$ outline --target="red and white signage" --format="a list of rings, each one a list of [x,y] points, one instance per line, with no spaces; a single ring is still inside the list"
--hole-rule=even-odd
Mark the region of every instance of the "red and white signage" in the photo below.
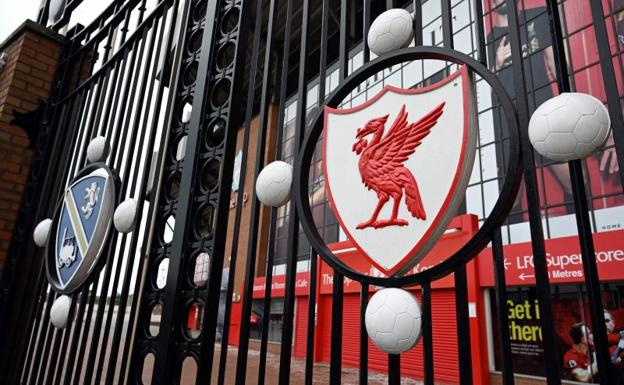
[[[561,283],[580,282],[584,280],[584,272],[578,236],[571,236],[546,240],[546,259],[548,267],[549,279],[551,283]],[[601,281],[620,280],[624,277],[624,230],[593,233],[599,277]],[[534,259],[530,242],[504,245],[504,263],[506,274],[506,285],[535,285]],[[491,248],[487,248],[479,256],[480,283],[484,286],[495,286]]]
[[[386,275],[405,274],[428,253],[445,230],[461,203],[474,161],[476,130],[471,121],[471,83],[467,68],[463,67],[454,74],[431,86],[417,89],[403,89],[387,86],[367,102],[350,109],[325,108],[325,125],[323,151],[325,174],[331,204],[341,226],[355,246],[377,268]]]
[[[295,296],[308,295],[309,287],[309,272],[301,272],[296,274],[295,289]],[[271,297],[285,297],[286,275],[277,275],[272,277],[271,288]],[[265,294],[266,277],[258,277],[254,279],[253,292],[253,298],[264,298]]]
[[[445,233],[427,255],[407,273],[411,274],[426,270],[437,265],[451,256],[469,241],[478,230],[478,221],[475,215],[462,215],[453,219]],[[350,240],[329,245],[330,248],[339,259],[353,270],[371,276],[384,277],[384,273],[379,270],[355,247]],[[321,294],[330,294],[333,289],[333,269],[321,260],[318,276]],[[444,277],[434,280],[431,284],[432,288],[454,288],[454,276],[450,274]],[[360,283],[344,277],[344,293],[360,292]],[[371,286],[370,291],[377,290]]]

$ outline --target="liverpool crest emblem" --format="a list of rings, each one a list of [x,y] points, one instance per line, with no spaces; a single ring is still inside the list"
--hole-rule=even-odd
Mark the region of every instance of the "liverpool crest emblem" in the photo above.
[[[324,171],[332,207],[343,230],[361,252],[378,268],[387,275],[404,274],[426,255],[445,230],[463,200],[474,161],[476,142],[476,126],[473,122],[472,85],[467,68],[463,67],[455,73],[440,82],[428,87],[415,89],[403,89],[387,86],[366,103],[349,109],[325,108],[325,124],[323,142]]]
[[[115,177],[106,166],[93,164],[84,169],[71,183],[64,192],[62,201],[54,219],[47,246],[47,268],[48,278],[53,287],[60,293],[69,293],[74,291],[82,285],[97,266],[103,251],[103,246],[110,230],[116,197]]]

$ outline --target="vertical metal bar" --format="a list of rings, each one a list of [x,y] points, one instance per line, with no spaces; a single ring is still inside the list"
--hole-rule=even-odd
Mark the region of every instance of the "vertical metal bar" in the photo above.
[[[111,276],[113,273],[113,262],[117,259],[111,289],[114,293],[117,287],[122,263],[120,259],[115,257],[116,251],[116,245],[119,238],[119,233],[115,233],[107,246],[109,250],[105,252],[107,259],[104,275],[104,281],[98,305],[92,342],[88,357],[85,375],[85,382],[91,385],[97,376],[93,376],[93,371],[98,369],[100,361],[96,363],[96,356],[99,349],[100,357],[105,354],[106,347],[96,342],[100,342],[100,333],[104,331],[103,337],[107,337],[113,305],[112,301],[109,301],[109,309],[104,330],[102,330],[102,323],[104,320],[104,313],[107,301],[109,286],[111,283]],[[133,103],[137,89],[138,77],[132,75],[135,70],[138,76],[141,63],[137,63],[138,58],[142,58],[146,45],[144,32],[143,39],[136,40],[134,52],[138,47],[139,53],[133,56],[132,63],[124,91],[122,100],[131,101],[126,104],[126,110],[129,111]],[[113,146],[109,159],[109,163],[114,164],[114,169],[120,169],[123,158],[122,156],[116,157],[116,150],[125,143],[129,132],[129,119],[127,119],[122,129],[121,120],[124,114],[120,114],[118,127],[122,130],[123,136],[119,146]],[[127,167],[122,178],[122,182],[127,182],[128,177],[129,167]],[[127,183],[123,183],[120,196],[124,196],[128,187]],[[123,243],[121,255],[125,247],[125,242]],[[129,90],[130,94],[127,99],[126,96]],[[130,86],[134,83],[133,87]]]
[[[305,385],[313,385],[314,358],[314,351],[316,311],[317,274],[317,253],[312,249],[310,249],[310,265],[308,306],[307,329],[306,351],[305,368]]]
[[[333,282],[332,303],[331,343],[330,364],[330,379],[329,383],[332,385],[337,385],[341,383],[342,355],[342,336],[343,316],[344,278],[342,274],[334,270]]]
[[[192,206],[192,197],[194,173],[198,162],[196,153],[200,139],[200,125],[203,120],[204,105],[208,92],[207,88],[215,29],[218,0],[209,0],[206,5],[207,14],[213,17],[206,17],[202,39],[193,99],[191,116],[188,131],[186,148],[181,175],[180,190],[176,215],[178,223],[175,227],[170,248],[171,256],[168,267],[167,280],[162,299],[163,307],[158,341],[156,343],[156,350],[152,384],[161,385],[166,385],[174,382],[173,377],[177,371],[171,363],[176,361],[174,357],[175,333],[178,318],[182,318],[178,311],[182,297],[178,294],[178,289],[183,261],[186,250],[186,236],[190,216],[188,212]],[[203,347],[198,365],[198,376],[203,377],[205,370],[200,369],[212,364],[212,354],[214,346]],[[184,13],[180,29],[179,48],[184,47],[186,43],[185,37],[190,10],[193,2],[188,2],[184,7]],[[215,269],[221,269],[223,261],[213,255],[210,268],[209,286],[211,290],[219,286],[221,282],[213,282],[213,277],[221,274]],[[204,329],[200,337],[203,343],[214,332],[206,329],[206,322],[202,322]],[[210,357],[208,365],[206,363],[206,356]],[[209,313],[207,306],[204,313]]]
[[[59,352],[61,349],[61,344],[66,346],[69,336],[72,324],[72,320],[68,319],[66,328],[61,330],[59,329],[56,330],[56,336],[53,348],[51,354],[50,358],[56,362],[52,362],[48,361],[46,378],[45,380],[45,384],[50,385],[52,384],[58,371],[59,373],[59,377],[62,370],[62,365],[57,365],[60,360],[58,359],[60,355]],[[75,308],[75,299],[70,303],[69,314],[74,314]]]
[[[108,361],[108,367],[104,384],[111,385],[114,378],[122,332],[132,273],[139,237],[138,228],[132,233],[122,288],[120,295],[117,320],[114,327],[111,352]],[[153,122],[157,121],[160,115],[158,107],[161,97],[157,97],[152,107],[152,100],[155,78],[163,44],[158,44],[154,54],[151,72],[152,75],[145,105],[154,111]],[[141,137],[138,148],[152,149],[154,144],[156,127],[147,130],[148,119],[145,119],[141,128],[138,127],[140,114],[136,113],[133,135],[140,131]],[[137,212],[139,216],[136,221],[140,224],[145,200],[146,183],[151,166],[152,155],[148,152],[140,181],[143,183],[137,198],[138,203]],[[171,33],[168,39],[164,40],[165,29],[167,22],[167,13],[164,9],[161,22],[158,41],[167,41],[165,49],[170,45]],[[138,175],[140,169],[137,165],[134,170],[130,192],[134,191],[139,180]],[[148,52],[152,52],[152,48],[156,34],[156,24],[155,22],[152,39]],[[143,83],[147,85],[147,77],[150,72],[146,68]],[[147,146],[144,146],[144,137],[146,132],[149,132]],[[143,258],[140,258],[137,273],[141,271]],[[123,377],[124,371],[119,371],[119,378]],[[144,86],[140,95],[146,92]],[[127,341],[125,345],[130,343],[127,335]],[[121,248],[123,253],[125,244]],[[135,141],[131,138],[131,143]]]
[[[50,369],[56,367],[56,361],[58,358],[58,350],[60,346],[61,332],[50,324],[46,322],[42,327],[47,328],[45,343],[42,347],[44,352],[39,351],[34,357],[49,357],[49,359],[40,359],[39,368],[37,371],[37,376],[34,378],[37,384],[44,383],[47,376],[48,380],[54,373],[50,373]],[[71,103],[67,103],[55,110],[60,110],[60,117],[58,121],[65,125],[71,117]],[[47,304],[51,306],[58,297],[54,291],[46,285],[49,291],[48,301],[53,301]],[[54,354],[50,357],[50,348]],[[45,310],[48,314],[45,315],[49,317],[49,310]],[[40,269],[44,268],[43,262],[40,267]],[[58,168],[56,172],[63,169],[62,168]],[[52,181],[57,181],[60,179],[57,178]],[[49,170],[51,175],[53,171]],[[45,361],[45,369],[43,366]],[[29,379],[33,380],[33,376]]]
[[[370,0],[363,0],[363,9],[362,13],[363,23],[362,22],[363,28],[363,63],[365,64],[370,61],[370,53],[368,43],[368,33],[370,28],[371,22],[371,7]]]
[[[144,254],[144,250],[149,250],[153,233],[146,233],[139,250],[139,264],[137,270],[137,275],[128,323],[126,338],[127,342],[124,346],[119,374],[118,384],[124,384],[128,382],[128,368],[131,367],[130,352],[135,343],[137,329],[135,323],[141,311],[139,300],[140,296],[135,293],[143,293],[142,286],[148,270],[145,266],[147,258]],[[175,31],[179,21],[186,22],[184,17],[178,17],[178,12],[172,12],[172,20],[169,26],[166,46],[160,64],[161,68],[170,59],[174,63],[170,71],[171,76],[168,85],[163,82],[159,82],[158,92],[155,103],[157,108],[163,100],[165,89],[174,90],[179,74],[180,62],[178,58],[179,50],[174,54],[172,50],[174,39],[176,35]],[[158,187],[155,187],[150,200],[150,210],[145,221],[147,229],[153,229],[153,220],[158,207],[158,198],[159,194]],[[147,181],[152,166],[156,170],[161,170],[162,158],[157,160],[155,165],[152,165],[152,158],[148,156],[142,181]],[[171,92],[167,98],[165,113],[163,121],[169,122],[172,111],[173,102],[176,96],[176,92]],[[153,136],[150,138],[148,148],[154,148],[155,138],[155,133],[159,126],[158,113],[152,121],[151,132]],[[165,144],[168,139],[168,131],[161,134],[157,149],[165,149]],[[144,188],[139,196],[138,201],[142,202],[146,196],[146,192]],[[171,9],[177,9],[179,3],[175,0]],[[161,173],[156,171],[155,176]]]
[[[46,361],[45,369],[41,366],[41,362],[37,372],[36,383],[44,383],[47,374],[50,368],[55,366],[58,353],[57,350],[58,350],[61,336],[59,331],[50,324],[48,324],[47,327],[46,341],[43,347],[43,352],[34,357],[41,357],[41,355],[47,358],[51,348],[56,354],[47,360],[41,360],[41,361]],[[61,117],[59,122],[66,122],[70,115],[69,111],[70,109],[68,104],[66,104],[61,107]],[[55,294],[53,290],[49,289],[51,294]],[[49,295],[47,300],[52,300],[52,299]],[[58,296],[54,296],[54,302]],[[54,342],[53,346],[49,345]]]
[[[517,12],[517,0],[508,0],[509,10],[508,14],[510,34],[509,40],[511,45],[515,90],[516,88],[516,102],[520,131],[521,150],[524,172],[524,180],[528,206],[531,240],[534,257],[534,263],[538,297],[541,314],[541,324],[543,332],[543,344],[547,383],[553,385],[561,383],[558,367],[560,363],[556,360],[557,354],[553,326],[553,317],[550,294],[550,286],[545,256],[545,248],[541,217],[539,195],[536,177],[534,157],[528,134],[529,111],[526,88],[524,78],[524,65],[521,47],[520,30]]]
[[[35,364],[37,355],[44,328],[48,326],[43,321],[46,314],[46,290],[48,286],[47,282],[39,286],[41,287],[35,292],[38,298],[37,305],[37,311],[33,312],[35,316],[34,320],[35,324],[35,330],[33,330],[33,338],[29,350],[28,355],[30,358],[25,361],[24,368],[24,372],[22,376],[21,383],[29,383],[29,379],[35,369]]]
[[[624,118],[621,107],[618,88],[614,70],[610,48],[609,36],[606,29],[602,4],[600,1],[589,1],[591,10],[595,34],[605,92],[612,126],[612,134],[614,139],[619,168],[620,182],[624,187]]]
[[[221,186],[218,195],[218,205],[216,214],[217,224],[213,234],[214,239],[212,242],[213,256],[209,274],[208,289],[203,299],[207,305],[203,320],[203,329],[199,346],[200,354],[198,362],[198,372],[196,383],[210,385],[213,362],[219,300],[225,249],[229,211],[229,199],[231,195],[231,189],[237,134],[241,121],[234,107],[240,104],[241,96],[236,89],[242,86],[246,55],[251,6],[250,2],[242,1],[240,5],[239,24],[233,68],[232,85],[229,95],[230,110],[227,117],[222,169],[220,175]],[[204,99],[194,100],[191,123],[199,126]],[[204,47],[208,50],[213,36],[206,27],[202,43],[202,55],[209,62],[211,53],[207,52],[204,56]],[[211,29],[215,27],[212,15],[209,10],[206,20],[207,25],[212,24]],[[200,60],[199,74],[202,73],[202,61]],[[189,139],[189,143],[193,143],[191,149],[198,145]],[[183,174],[187,172],[185,159]],[[188,170],[192,179],[192,170]],[[207,80],[209,74],[205,74]]]
[[[433,345],[432,328],[431,286],[429,281],[425,281],[421,284],[422,302],[422,327],[423,349],[423,367],[424,380],[423,378],[424,385],[434,385],[434,379]]]
[[[276,154],[276,159],[281,159],[283,150],[282,147],[283,131],[285,123],[285,106],[287,94],[288,78],[288,73],[290,66],[289,60],[292,35],[293,15],[294,6],[293,4],[293,0],[286,0],[286,21],[284,36],[284,43],[282,54],[282,61],[280,75],[280,83],[278,117],[277,123],[278,127],[277,145]],[[323,70],[325,66],[321,66],[321,70]],[[321,55],[323,55],[322,48],[321,50]]]
[[[422,31],[423,27],[422,16],[422,7],[421,0],[414,0],[413,4],[414,8],[414,20],[413,22],[415,47],[422,46],[423,42],[423,35]]]
[[[611,367],[610,355],[608,347],[606,324],[605,323],[599,277],[595,256],[595,251],[592,234],[587,196],[584,184],[582,165],[581,160],[574,160],[568,163],[574,200],[575,215],[579,236],[586,286],[588,294],[591,322],[594,330],[595,350],[597,358],[598,372],[605,375],[600,376],[601,385],[615,383],[609,374]],[[551,37],[554,55],[559,93],[567,92],[571,90],[567,65],[565,58],[565,48],[558,6],[556,1],[547,0],[547,8],[549,17]],[[614,84],[612,88],[617,88]]]
[[[106,96],[108,89],[110,80],[108,76],[103,76],[102,86],[98,90],[98,94],[95,99],[97,102],[97,108],[95,114],[91,114],[90,121],[87,127],[92,128],[92,138],[96,135],[100,135],[102,131],[101,132],[100,124],[103,111],[105,106]],[[109,43],[106,44],[109,45],[112,38],[113,30],[109,28],[108,39]],[[94,41],[94,51],[93,55],[97,55],[97,45]],[[110,68],[103,69],[106,73],[110,73]]]
[[[82,330],[84,314],[85,312],[87,300],[87,296],[89,292],[89,287],[87,284],[80,293],[80,305],[79,303],[76,319],[73,328],[73,333],[68,355],[64,360],[65,370],[65,378],[71,375],[72,369],[75,363],[76,349],[77,343]],[[59,384],[61,383],[61,372],[60,370],[54,383]],[[61,355],[65,358],[65,353]]]
[[[360,337],[359,341],[360,347],[359,376],[359,385],[368,385],[368,338],[365,321],[365,313],[368,302],[369,290],[369,285],[365,283],[361,283],[360,304]]]
[[[451,0],[441,0],[441,19],[442,23],[443,43],[444,47],[452,49],[453,47],[453,34],[452,23],[451,4]]]
[[[66,330],[63,334],[63,341],[60,354],[54,354],[48,365],[51,366],[57,366],[56,370],[57,372],[57,378],[54,382],[58,382],[64,365],[66,364],[66,360],[61,359],[65,356],[70,334],[69,332],[72,327],[72,319],[69,319]],[[69,126],[75,126],[76,119],[82,109],[81,102],[85,92],[80,92],[79,94],[74,96],[67,102],[71,107],[71,117],[68,122]],[[75,306],[76,296],[72,298],[72,308],[69,313],[73,315],[73,307]]]
[[[400,354],[388,354],[388,385],[400,385],[401,381],[400,368]]]
[[[271,293],[273,274],[273,270],[275,251],[275,243],[277,219],[278,212],[276,208],[271,208],[271,214],[265,270],[266,274],[265,279],[265,293],[263,303],[263,312],[265,320],[267,314],[270,314],[271,302]],[[282,140],[284,125],[285,96],[287,79],[282,77],[279,66],[275,66],[276,70],[275,80],[281,78],[280,83],[279,107],[277,127],[275,159],[281,159],[282,155]],[[268,344],[269,323],[262,322],[260,354],[259,379],[259,385],[264,384],[266,367],[266,360]],[[282,59],[286,64],[290,43],[290,36],[292,5],[289,0],[287,4],[286,16],[287,20],[285,29],[284,48],[282,55]],[[288,71],[283,71],[286,76]]]
[[[572,189],[574,198],[575,214],[579,235],[585,280],[588,296],[591,321],[595,343],[595,349],[598,367],[598,372],[608,374],[599,376],[601,385],[616,384],[615,379],[610,377],[611,362],[608,346],[607,335],[601,291],[591,227],[583,174],[581,160],[574,160],[569,163]]]
[[[25,359],[18,361],[22,366],[20,380],[21,384],[26,382],[26,376],[30,373],[30,369],[37,340],[42,327],[42,325],[40,321],[43,316],[44,307],[43,299],[42,301],[44,288],[47,287],[47,280],[45,280],[43,274],[40,274],[37,278],[36,282],[37,290],[34,291],[35,295],[34,297],[35,301],[34,311],[32,313],[32,317],[30,321],[32,325],[29,345],[26,354]]]
[[[82,373],[84,368],[83,364],[85,356],[85,352],[89,338],[89,334],[92,332],[91,323],[93,315],[94,306],[99,287],[99,279],[92,286],[89,301],[87,308],[87,315],[85,320],[81,337],[80,346],[77,350],[78,352],[76,365],[74,365],[73,374],[68,372],[65,378],[65,385],[69,385],[73,376],[73,383],[76,384],[80,383]]]
[[[282,58],[282,67],[276,66],[276,79],[280,79],[280,89],[278,99],[278,114],[275,159],[281,159],[282,155],[282,139],[284,127],[285,103],[287,85],[288,69],[291,36],[293,7],[292,0],[288,0],[286,4],[286,20]],[[275,248],[275,242],[277,219],[278,212],[276,208],[271,208],[271,215],[268,240],[267,258],[266,260],[265,293],[263,305],[263,315],[270,314],[271,300],[271,294]],[[268,344],[268,323],[262,322],[260,354],[259,385],[265,382],[266,359]],[[220,365],[219,379],[224,378],[225,367]],[[222,351],[222,360],[225,355]],[[224,317],[227,320],[229,316]],[[219,385],[223,385],[222,381]]]
[[[56,298],[55,292],[53,290],[49,289],[46,302],[46,308],[42,322],[43,328],[35,357],[39,358],[42,357],[46,357],[48,354],[49,345],[53,330],[54,329],[49,321],[49,315],[52,304]],[[29,384],[39,384],[43,381],[40,381],[41,372],[46,361],[40,358],[36,372],[31,373]]]
[[[254,40],[252,48],[252,55],[247,98],[246,117],[243,129],[244,133],[242,148],[241,166],[239,180],[239,188],[237,192],[237,202],[243,202],[244,198],[244,193],[246,185],[247,161],[251,130],[250,127],[251,115],[253,108],[257,64],[258,58],[259,32],[260,24],[256,17],[256,29],[254,32]],[[228,299],[232,298],[234,288],[235,274],[237,269],[238,251],[240,240],[240,232],[243,204],[236,204],[234,225],[232,233],[232,238],[228,277],[228,284],[225,298]],[[218,385],[223,385],[225,380],[225,373],[227,362],[228,343],[230,330],[229,325],[229,320],[231,316],[231,300],[226,300],[226,305],[224,315],[224,325],[223,330],[217,381]]]
[[[470,333],[470,325],[468,303],[468,288],[466,268],[466,264],[462,264],[454,271],[456,308],[458,350],[459,366],[459,376],[461,385],[472,384],[471,340]]]
[[[265,294],[263,302],[263,317],[261,335],[260,353],[259,376],[258,385],[262,385],[265,383],[267,354],[268,344],[269,323],[266,319],[270,318],[271,300],[271,293],[273,273],[274,255],[274,251],[269,251],[267,254],[266,266],[265,287]],[[274,241],[275,234],[269,236],[270,240]],[[275,232],[275,224],[272,222],[272,231]],[[269,249],[272,249],[273,242],[269,242]]]
[[[162,187],[160,183],[153,183],[153,189],[150,194],[150,206],[145,223],[147,229],[140,248],[140,260],[134,292],[139,294],[135,294],[132,302],[126,337],[129,342],[125,344],[118,383],[135,383],[141,380],[138,367],[142,367],[143,351],[150,333],[143,326],[148,322],[153,298],[154,293],[158,301],[165,297],[167,293],[148,284],[148,276],[153,279],[156,273],[150,264],[153,260],[151,244],[156,235],[154,230],[156,225],[155,220],[163,205],[159,201]],[[182,53],[188,28],[188,16],[192,1],[186,2],[180,7],[178,1],[174,0],[171,9],[173,20],[169,26],[169,41],[162,60],[159,93],[157,99],[157,103],[159,107],[165,102],[162,130],[158,150],[170,154],[165,144],[169,144],[172,123],[173,107],[180,107],[174,103],[181,93],[178,89],[179,83]],[[153,342],[149,341],[151,351],[158,353],[158,342],[172,338],[172,332],[161,325],[159,331],[157,341]],[[159,156],[156,161],[154,176],[155,181],[161,180],[165,162],[165,156]],[[154,130],[161,127],[156,117],[152,124]],[[175,50],[171,48],[174,35],[177,43]],[[168,97],[163,98],[165,86],[169,91]],[[171,257],[170,252],[165,248],[165,257]],[[162,78],[170,74],[167,84]],[[171,68],[165,63],[171,63]],[[148,157],[148,164],[152,161]],[[154,379],[155,382],[163,379]],[[147,265],[144,270],[143,264]]]
[[[393,0],[386,0],[386,9],[389,10],[393,8],[394,8],[395,4],[395,1]]]
[[[119,100],[122,96],[122,91],[124,75],[128,73],[126,82],[130,83],[133,66],[126,71],[126,66],[130,60],[134,61],[135,56],[134,52],[136,44],[131,47],[124,48],[123,57],[119,62],[114,65],[116,69],[118,65],[122,67],[118,72],[115,81],[116,86],[115,90],[109,99],[105,116],[107,122],[112,122],[110,137],[108,138],[109,143],[114,144],[118,143],[119,137],[122,130],[120,126],[122,117],[126,114],[123,113],[123,108],[119,108],[119,111],[114,111],[110,108],[113,106],[119,107]],[[130,11],[128,10],[125,17],[124,26],[122,30],[122,39],[124,38],[128,29],[128,25],[130,21]],[[114,114],[118,112],[117,125],[114,124]],[[110,159],[115,159],[115,148],[111,154]],[[129,54],[131,54],[132,59],[129,58]],[[124,99],[123,104],[127,103]]]
[[[72,132],[77,133],[73,136],[71,148],[71,156],[73,157],[73,161],[67,168],[67,179],[70,175],[74,175],[81,162],[79,160],[82,155],[81,146],[86,139],[84,137],[90,135],[90,129],[82,126],[83,121],[87,119],[92,105],[92,99],[94,95],[94,90],[98,83],[96,82],[92,87],[85,90],[88,94],[85,102],[81,108],[80,116],[74,123]]]
[[[474,11],[475,15],[476,37],[477,44],[478,60],[483,64],[487,66],[486,37],[484,27],[483,5],[481,0],[474,1],[475,6]]]
[[[250,134],[250,126],[251,114],[253,110],[253,105],[255,86],[255,69],[258,64],[252,64],[249,79],[247,113],[244,130],[244,136],[242,148],[242,154],[241,167],[239,179],[239,187],[237,195],[237,202],[242,202],[244,198],[244,192],[245,188],[247,156],[249,146]],[[234,286],[240,231],[243,205],[238,204],[236,208],[234,225],[232,233],[232,238],[228,285],[225,298],[231,298]],[[227,361],[227,347],[229,336],[229,326],[231,314],[231,302],[227,300],[224,315],[224,323],[222,335],[222,347],[220,352],[220,356],[218,372],[218,384],[223,385],[225,378],[225,372]],[[263,382],[266,357],[266,338],[264,331],[264,319],[263,321],[263,332],[261,344],[259,375],[259,382]],[[260,23],[257,16],[254,34],[254,44],[252,48],[252,63],[257,63],[259,50],[259,35]],[[272,254],[270,251],[267,260],[267,266],[272,258]],[[269,33],[267,40],[272,43],[271,33]],[[270,302],[270,298],[265,297],[265,303]],[[271,49],[267,48],[265,53],[270,54]],[[270,297],[270,283],[267,282]],[[263,88],[262,95],[266,93],[266,88]],[[265,64],[265,73],[269,67]],[[269,230],[274,232],[274,226]],[[263,80],[268,79],[265,74]],[[272,12],[269,17],[275,14]],[[264,354],[262,347],[264,344]]]
[[[279,374],[279,385],[287,385],[290,381],[290,376],[293,330],[297,257],[299,230],[299,223],[297,211],[294,204],[291,204],[289,213],[287,259],[283,322]],[[300,149],[306,127],[307,83],[306,75],[309,61],[307,56],[309,51],[308,38],[310,31],[310,0],[303,0],[302,9],[302,19],[298,82],[298,90],[294,144],[295,153]]]
[[[54,327],[51,331],[53,334],[52,341],[49,347],[47,355],[50,359],[51,358],[58,354],[58,350],[60,349],[60,345],[62,337],[64,330],[58,329]],[[38,382],[38,384],[44,384],[48,385],[53,378],[55,365],[45,365],[41,374],[41,378]],[[46,361],[45,359],[41,361]]]
[[[348,11],[348,0],[341,0],[340,23],[339,48],[339,82],[342,83],[344,79],[348,76],[348,17],[347,19]]]
[[[500,227],[494,231],[492,238],[492,248],[495,284],[496,299],[495,300],[499,323],[501,361],[502,381],[503,385],[513,385],[514,381],[512,353],[509,328],[509,324],[507,306],[507,298],[504,254]]]
[[[69,314],[76,314],[76,320],[74,323],[74,317],[70,317],[68,320],[66,329],[64,331],[62,345],[60,352],[57,356],[59,357],[56,366],[54,380],[50,379],[48,383],[51,384],[58,384],[59,383],[64,369],[69,371],[72,361],[66,361],[67,348],[69,344],[70,336],[76,334],[76,330],[80,330],[81,325],[80,325],[84,310],[84,297],[83,295],[86,291],[86,287],[83,291],[72,298],[72,302]],[[78,295],[80,296],[80,304],[76,313],[74,313]]]
[[[235,384],[244,385],[246,381],[248,350],[249,343],[251,308],[253,301],[253,288],[255,273],[259,225],[260,205],[254,188],[250,198],[251,202],[249,232],[247,243],[247,250],[245,274],[245,282],[243,290],[243,300],[240,325],[238,353],[236,365],[236,371]],[[255,99],[255,81],[257,72],[263,16],[263,1],[256,0],[255,28],[253,37],[252,54],[250,69],[247,102],[245,130],[251,130],[250,126],[253,112],[253,103]],[[256,147],[256,157],[254,165],[254,180],[256,180],[264,164],[266,139],[266,125],[262,117],[259,126]],[[263,83],[263,91],[267,93],[268,81],[268,68],[265,64]],[[263,94],[264,108],[266,113],[266,94]],[[271,53],[267,47],[264,54],[269,58]],[[267,320],[267,313],[262,318],[264,324]],[[273,1],[271,10],[275,12]],[[272,29],[272,22],[269,27]],[[247,165],[243,164],[241,168]]]
[[[108,347],[108,339],[111,329],[116,301],[116,292],[121,276],[122,261],[126,259],[126,272],[124,276],[124,281],[129,280],[131,275],[131,270],[134,265],[131,248],[126,258],[126,245],[130,235],[123,235],[119,249],[119,253],[112,251],[116,254],[117,264],[109,304],[108,313],[100,342],[101,347],[94,379],[94,384],[99,384]],[[150,72],[148,67],[143,65],[143,50],[140,55],[141,59],[136,68],[143,68],[143,77],[139,84],[135,84],[135,89],[139,90],[138,94],[143,96],[137,100],[133,94],[128,105],[135,110],[134,123],[130,125],[130,118],[126,120],[126,125],[123,130],[124,134],[123,140],[120,145],[127,147],[128,151],[134,152],[136,148],[144,148],[143,144],[146,130],[141,130],[141,136],[138,145],[136,140],[139,122],[142,116],[142,103],[146,94],[148,78]],[[129,179],[131,168],[131,163],[134,157],[128,155],[122,178],[123,186],[120,192],[120,197],[125,197],[127,192],[135,189],[139,167],[134,168],[135,174],[133,178]],[[119,305],[123,303],[124,307],[119,306],[116,323],[123,322],[125,310],[125,298],[120,298]],[[151,55],[156,38],[156,31],[153,32],[146,51]],[[151,86],[146,98],[147,104],[151,103],[152,92],[153,88]],[[118,345],[112,345],[111,358],[118,350]],[[141,40],[145,40],[151,27],[145,29]],[[131,236],[136,239],[136,231]],[[130,139],[126,136],[130,131]],[[123,156],[119,157],[121,163]],[[140,72],[136,72],[137,78]],[[111,364],[109,357],[109,365]]]
[[[323,104],[326,97],[327,90],[326,89],[326,83],[327,49],[329,17],[329,9],[330,7],[329,0],[322,0],[321,27],[321,35],[319,45],[320,52],[319,69],[319,93],[318,97],[319,103],[319,109],[323,108]]]

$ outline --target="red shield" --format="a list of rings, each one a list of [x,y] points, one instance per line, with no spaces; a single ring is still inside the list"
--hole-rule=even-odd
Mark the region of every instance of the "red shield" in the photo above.
[[[466,66],[440,82],[426,88],[404,89],[387,86],[367,102],[350,109],[336,109],[325,107],[325,124],[323,136],[323,151],[324,169],[331,205],[343,230],[361,252],[379,269],[387,275],[404,274],[424,257],[443,233],[463,200],[474,161],[477,136],[473,116],[472,84]]]

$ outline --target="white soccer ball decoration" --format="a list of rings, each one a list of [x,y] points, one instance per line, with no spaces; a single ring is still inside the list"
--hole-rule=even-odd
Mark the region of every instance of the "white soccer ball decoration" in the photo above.
[[[133,231],[136,223],[137,215],[137,200],[130,198],[128,198],[119,205],[114,212],[113,221],[116,230],[122,233],[129,233]]]
[[[64,295],[62,295],[55,300],[50,310],[50,320],[54,327],[58,329],[64,329],[67,325],[69,317],[69,312],[71,305],[71,297]]]
[[[282,161],[274,161],[263,168],[256,181],[256,193],[259,200],[265,205],[273,207],[278,207],[284,205],[290,198],[290,194],[293,175],[293,170],[291,165]]]
[[[51,2],[50,0],[49,11],[49,21],[53,24],[60,20],[63,14],[64,9],[66,4],[66,0],[52,0]]]
[[[106,139],[106,138],[102,136],[98,136],[91,140],[87,148],[87,158],[89,162],[102,162],[107,158],[110,151],[110,145]]]
[[[45,247],[48,241],[51,227],[52,223],[52,219],[46,218],[39,223],[35,228],[33,232],[33,239],[35,243],[38,247]]]
[[[407,11],[400,8],[396,8],[384,12],[376,18],[370,27],[367,38],[369,49],[374,53],[379,56],[397,49],[403,48],[408,46],[412,40],[414,35],[413,28],[413,19],[411,14]]]
[[[610,118],[607,110],[601,101],[590,95],[582,93],[564,93],[548,100],[539,106],[533,114],[530,120],[528,129],[530,141],[537,152],[547,158],[558,161],[567,161],[586,158],[597,150],[602,147],[609,135],[610,129]]]
[[[367,333],[377,347],[385,352],[393,354],[400,354],[412,348],[417,342],[421,335],[422,321],[421,309],[415,297],[405,290],[394,288],[385,288],[373,295],[368,304],[365,313],[365,322]]]

